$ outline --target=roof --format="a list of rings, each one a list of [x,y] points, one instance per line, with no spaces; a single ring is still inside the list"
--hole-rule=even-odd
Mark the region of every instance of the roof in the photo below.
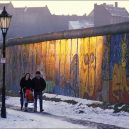
[[[112,6],[114,5],[108,5],[104,3],[104,4],[99,5],[95,4],[95,5],[99,6],[103,6],[110,14],[112,16],[126,17],[129,18],[129,14],[127,10],[125,9],[127,8],[121,8],[117,6],[117,7]],[[94,10],[95,12],[94,8],[89,14],[88,16],[91,17],[95,16],[94,15]]]
[[[6,8],[11,5],[12,6],[13,6],[11,2],[9,3],[0,3],[0,9],[3,9],[4,5]]]
[[[22,12],[31,12],[32,13],[37,12],[37,13],[41,12],[45,12],[49,14],[51,14],[50,11],[47,6],[43,7],[14,7],[15,9],[15,11]],[[9,7],[7,6],[12,6],[14,5],[10,2],[11,3],[0,3],[0,10],[3,9],[4,5],[7,9]]]
[[[113,16],[127,17],[129,17],[129,14],[125,8],[115,7],[114,7],[110,5],[103,5],[108,12]]]
[[[88,16],[90,17],[94,17],[94,8],[89,14]]]
[[[15,7],[15,11],[19,12],[23,12],[34,13],[39,13],[39,14],[43,12],[49,14],[51,14],[47,6],[43,7],[24,7],[18,8],[20,7],[16,8]]]

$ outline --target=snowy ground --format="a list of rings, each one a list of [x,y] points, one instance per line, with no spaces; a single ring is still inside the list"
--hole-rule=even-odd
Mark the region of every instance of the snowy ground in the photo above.
[[[99,108],[96,108],[88,107],[87,104],[98,103],[103,103],[99,101],[95,101],[83,99],[70,97],[63,96],[59,95],[49,94],[45,94],[45,96],[50,97],[61,98],[63,100],[74,100],[78,102],[80,102],[79,103],[75,105],[71,105],[63,102],[58,102],[60,103],[45,101],[44,103],[44,107],[46,111],[58,115],[67,116],[67,117],[79,119],[84,120],[93,121],[98,123],[102,123],[112,125],[116,125],[116,126],[125,128],[129,129],[129,113],[125,112],[115,113],[113,113],[113,109],[108,109],[104,110],[98,107]],[[78,112],[82,111],[85,113],[80,113]],[[49,106],[50,105],[52,106]]]
[[[63,128],[61,127],[66,128],[84,128],[84,126],[70,123],[70,122],[65,121],[57,119],[54,118],[49,116],[50,115],[40,115],[35,113],[31,113],[21,112],[15,110],[7,109],[8,114],[6,115],[8,115],[7,120],[5,119],[0,118],[0,128]]]
[[[125,128],[129,129],[129,113],[123,112],[118,113],[114,114],[112,109],[105,110],[98,108],[96,108],[88,107],[87,104],[98,103],[102,103],[98,101],[85,100],[85,99],[76,98],[61,96],[49,94],[46,94],[44,95],[50,98],[59,98],[62,100],[74,100],[78,102],[78,103],[74,105],[63,102],[44,101],[44,108],[45,112],[53,115],[66,117],[69,118],[73,118],[79,120],[86,120],[94,122],[107,124],[112,125],[116,125],[116,126]],[[15,110],[9,109],[7,109],[8,115],[7,121],[8,123],[7,125],[6,121],[0,118],[0,128],[5,127],[10,127],[10,128],[15,126],[17,128],[23,127],[48,128],[50,127],[55,128],[84,128],[84,126],[83,125],[73,124],[69,122],[62,119],[57,119],[48,115],[41,115],[33,113],[29,113],[21,112]],[[17,97],[8,97],[6,103],[14,106],[19,107],[19,98]],[[33,107],[33,104],[29,104],[29,107]],[[91,129],[90,128],[85,126],[85,128]],[[84,113],[80,113],[81,110]]]

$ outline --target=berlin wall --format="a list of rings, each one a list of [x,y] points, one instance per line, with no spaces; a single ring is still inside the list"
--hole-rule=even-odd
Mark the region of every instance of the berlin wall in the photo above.
[[[22,37],[15,39],[10,39],[7,41],[6,48],[7,59],[6,66],[6,84],[7,90],[11,90],[18,93],[19,87],[19,82],[24,73],[29,72],[33,77],[36,71],[39,70],[41,71],[42,75],[46,80],[47,84],[46,92],[58,94],[62,95],[78,97],[115,103],[129,103],[129,22],[114,25],[110,25],[101,27],[73,30],[66,31],[33,36],[29,37]],[[2,65],[1,63],[0,70],[1,71],[0,75],[2,75]]]

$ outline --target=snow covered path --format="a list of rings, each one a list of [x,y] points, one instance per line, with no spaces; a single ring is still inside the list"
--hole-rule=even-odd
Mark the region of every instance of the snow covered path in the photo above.
[[[40,115],[36,113],[30,113],[18,111],[10,109],[7,109],[7,115],[8,115],[7,119],[4,119],[0,118],[0,128],[84,128],[91,129],[85,126],[74,124],[71,123],[63,120],[61,118],[60,120],[55,118],[48,115]]]
[[[115,113],[114,114],[112,109],[108,109],[104,110],[99,108],[99,107],[96,108],[88,107],[87,104],[100,103],[102,102],[97,101],[93,101],[84,99],[69,97],[58,95],[46,94],[45,92],[45,96],[49,98],[59,98],[62,100],[74,100],[79,103],[73,105],[65,102],[60,101],[58,102],[44,100],[44,106],[45,112],[41,113],[29,113],[18,111],[19,110],[20,110],[19,98],[17,97],[7,97],[7,98],[6,102],[9,107],[8,111],[8,115],[7,122],[11,124],[9,125],[6,126],[12,128],[11,123],[15,125],[15,123],[17,128],[23,127],[50,128],[48,127],[55,128],[79,128],[98,129],[129,129],[129,113],[125,112]],[[6,125],[6,121],[3,121],[0,119],[0,128],[4,127],[3,123],[4,124]],[[21,122],[24,126],[22,126],[16,125]],[[29,107],[32,108],[34,104],[29,104]],[[26,123],[30,123],[30,126],[27,124]],[[16,113],[16,116],[12,116],[15,115]]]
[[[57,121],[59,120],[60,122],[60,120],[64,122],[65,121],[67,123],[74,124],[74,127],[72,124],[72,127],[69,127],[71,126],[67,124],[68,126],[68,127],[63,125],[65,124],[65,123],[58,126],[53,126],[53,124],[50,125],[50,127],[47,125],[48,123],[45,121],[42,122],[46,122],[46,123],[47,127],[41,124],[40,123],[41,122],[37,116],[36,118],[37,118],[41,127],[43,128],[56,128],[54,127],[58,128],[77,128],[81,129],[79,128],[92,129],[125,129],[127,128],[122,128],[111,125],[104,124],[100,123],[92,122],[86,120],[82,120],[70,118],[63,116],[57,116],[53,114],[46,112],[41,112],[43,113],[37,112],[38,113],[33,113],[32,108],[29,108],[29,112],[21,112],[25,114],[27,115],[27,117],[27,118],[30,118],[30,119],[28,119],[29,120],[23,118],[23,121],[28,121],[30,123],[29,121],[33,122],[32,121],[36,123],[37,124],[35,125],[37,129],[39,127],[37,126],[36,126],[38,124],[35,119],[31,119],[30,117],[28,117],[28,113],[34,115],[32,114],[36,115],[35,114],[43,118],[43,119],[46,118],[44,119],[50,118],[52,119],[53,118],[55,122],[61,123]],[[16,115],[15,111],[19,112],[20,110],[21,113],[20,109],[19,106],[17,106],[7,105],[8,108],[9,106],[9,110],[13,110],[14,113],[13,114],[12,113],[13,117],[8,121],[14,124],[12,125],[16,125],[16,128],[18,123],[19,123],[14,116],[15,113]],[[20,114],[18,113],[17,117],[19,118],[22,114],[20,113]],[[25,127],[21,127],[17,126],[20,128],[26,128],[26,125]],[[8,129],[8,126],[5,125],[5,126],[2,127],[7,127]],[[14,121],[17,121],[15,124]],[[29,128],[28,124],[27,127]],[[13,118],[14,118],[16,119],[12,119]],[[32,125],[34,128],[33,124]],[[10,128],[11,126],[9,125]],[[5,120],[4,122],[6,122]],[[80,125],[82,126],[79,126]],[[31,126],[30,127],[31,129]],[[78,126],[80,127],[77,127]]]

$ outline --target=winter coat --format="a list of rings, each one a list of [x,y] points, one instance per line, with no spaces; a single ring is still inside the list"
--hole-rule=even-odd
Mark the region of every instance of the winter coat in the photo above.
[[[45,90],[46,86],[46,83],[44,79],[40,77],[39,79],[35,77],[35,78],[32,79],[32,83],[34,90],[34,91],[39,92],[43,92],[41,91]]]
[[[31,89],[32,90],[33,89],[32,80],[30,79],[26,80],[25,78],[22,78],[20,82],[20,86],[23,91],[25,92],[26,89]]]

